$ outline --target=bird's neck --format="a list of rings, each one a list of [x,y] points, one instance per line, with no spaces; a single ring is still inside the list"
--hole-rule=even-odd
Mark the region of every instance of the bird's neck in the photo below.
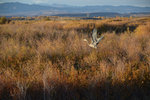
[[[87,42],[88,45],[90,45],[88,41],[86,39],[83,41]]]

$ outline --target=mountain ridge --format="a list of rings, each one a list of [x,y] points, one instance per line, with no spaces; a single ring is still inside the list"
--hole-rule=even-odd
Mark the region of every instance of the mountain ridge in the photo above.
[[[97,5],[93,6],[86,5],[88,6],[78,6],[62,5],[56,4],[50,5],[46,5],[32,4],[28,4],[17,2],[9,2],[7,3],[0,3],[0,16],[38,16],[43,15],[48,16],[61,14],[65,14],[80,13],[84,13],[107,12],[111,13],[112,12],[123,14],[127,13],[131,13],[150,12],[150,7],[145,7],[129,6],[117,6],[105,5],[101,6]]]

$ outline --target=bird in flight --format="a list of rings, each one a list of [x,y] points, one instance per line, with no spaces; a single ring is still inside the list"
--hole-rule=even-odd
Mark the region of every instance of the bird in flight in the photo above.
[[[97,29],[95,27],[93,30],[92,36],[92,40],[90,44],[87,40],[88,39],[84,39],[84,41],[88,43],[89,46],[96,49],[98,44],[104,37],[104,36],[99,37],[101,38],[97,38]]]

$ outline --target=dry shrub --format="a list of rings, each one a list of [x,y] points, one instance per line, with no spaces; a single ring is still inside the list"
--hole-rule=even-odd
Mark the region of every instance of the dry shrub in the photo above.
[[[1,62],[0,62],[2,67],[9,67],[19,69],[17,68],[21,67],[20,65],[24,63],[28,60],[31,60],[32,58],[35,54],[35,53],[31,48],[27,47],[24,45],[17,43],[19,42],[13,39],[7,39],[9,40],[4,39],[3,40],[0,47],[1,48],[0,55]]]
[[[96,21],[91,20],[83,21],[85,20],[61,21],[29,21],[28,23],[24,21],[15,21],[14,25],[10,24],[0,25],[0,94],[0,99],[15,100],[62,100],[95,100],[104,99],[108,100],[131,99],[135,99],[135,97],[139,97],[140,100],[145,99],[149,100],[150,67],[150,47],[149,22],[144,22],[146,24],[142,24],[143,20],[148,21],[149,18],[142,18],[144,19],[136,18],[105,18],[107,19]],[[99,43],[97,49],[90,48],[83,40],[85,38],[90,41],[91,34],[94,24],[95,24],[98,29],[98,33],[105,36],[103,40]],[[125,31],[117,31],[122,33],[116,34],[116,29],[122,30],[124,25],[126,25],[125,28],[138,25],[138,27],[135,31],[128,29],[123,29]],[[106,33],[102,33],[101,34],[102,30],[106,30]]]
[[[147,25],[141,25],[138,27],[137,28],[135,31],[136,36],[148,35],[149,37],[150,31],[150,23],[145,24]]]

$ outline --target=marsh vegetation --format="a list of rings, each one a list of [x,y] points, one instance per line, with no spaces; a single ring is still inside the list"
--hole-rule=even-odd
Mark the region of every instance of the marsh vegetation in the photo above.
[[[0,100],[130,100],[150,100],[150,28],[150,17],[132,18],[122,18],[118,17],[116,18],[108,18],[101,20],[72,20],[50,21],[39,21],[12,21],[6,24],[0,25]],[[98,45],[97,49],[90,48],[83,40],[85,38],[89,40],[93,29],[93,24],[97,27],[99,35],[105,35],[105,37]]]

